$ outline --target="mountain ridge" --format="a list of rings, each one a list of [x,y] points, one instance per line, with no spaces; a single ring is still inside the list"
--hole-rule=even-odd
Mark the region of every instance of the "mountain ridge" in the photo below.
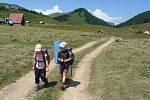
[[[146,11],[136,15],[130,19],[125,22],[122,23],[117,26],[118,27],[128,26],[137,24],[150,23],[150,10]]]
[[[55,17],[53,18],[59,21],[60,22],[62,22],[68,24],[76,24],[74,25],[79,24],[87,24],[98,25],[111,26],[109,23],[103,20],[96,17],[89,12],[84,8],[80,8],[76,9],[68,13]]]

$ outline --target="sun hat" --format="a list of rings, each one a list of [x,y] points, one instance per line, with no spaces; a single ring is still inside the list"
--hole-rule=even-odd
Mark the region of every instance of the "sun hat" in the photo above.
[[[67,43],[65,42],[61,42],[59,45],[60,47],[65,48],[67,45]]]
[[[35,50],[33,51],[41,51],[42,49],[42,45],[41,44],[37,44],[35,47]]]

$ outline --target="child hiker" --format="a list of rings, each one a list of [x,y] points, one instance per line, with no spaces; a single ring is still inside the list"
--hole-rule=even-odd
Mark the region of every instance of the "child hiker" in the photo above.
[[[43,82],[45,82],[44,86],[47,86],[48,82],[48,79],[46,77],[46,69],[48,65],[48,61],[50,64],[50,59],[46,48],[43,49],[41,44],[37,44],[34,51],[34,63],[33,68],[34,66],[35,81],[36,86],[35,89],[37,92],[40,88],[39,83],[40,82],[39,78],[41,78]]]
[[[67,43],[65,42],[61,42],[59,46],[60,46],[60,51],[59,51],[57,59],[59,64],[60,64],[60,68],[61,82],[60,86],[61,88],[65,88],[65,82],[67,77],[67,73],[69,68],[69,61],[71,60],[71,56],[69,52],[66,47],[67,45]]]

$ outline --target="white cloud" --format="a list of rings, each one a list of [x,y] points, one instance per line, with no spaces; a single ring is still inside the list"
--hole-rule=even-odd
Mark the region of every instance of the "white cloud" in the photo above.
[[[92,10],[88,9],[87,8],[88,12],[92,13]]]
[[[52,9],[45,10],[39,9],[34,9],[34,11],[41,13],[45,15],[46,15],[59,12],[60,13],[62,13],[62,9],[61,11],[58,5],[56,5],[52,7]]]
[[[105,21],[110,22],[115,24],[119,24],[119,23],[123,22],[123,18],[121,17],[114,17],[110,16],[106,13],[104,12],[100,9],[96,9],[95,11],[90,11],[93,15],[99,18],[104,20]]]

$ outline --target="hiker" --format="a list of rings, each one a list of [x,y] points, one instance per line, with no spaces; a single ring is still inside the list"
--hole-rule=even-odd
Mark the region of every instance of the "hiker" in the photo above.
[[[50,62],[49,56],[47,50],[48,49],[43,49],[41,44],[37,44],[34,51],[34,60],[35,58],[34,63],[33,68],[34,66],[35,81],[36,86],[35,89],[37,92],[40,88],[39,83],[40,82],[39,78],[41,78],[43,82],[45,82],[44,86],[47,86],[48,82],[48,79],[46,77],[46,69],[48,65],[48,60]]]
[[[45,53],[46,53],[47,56],[46,57],[48,65],[50,64],[50,56],[49,56],[47,47],[42,47],[42,51]],[[34,69],[34,66],[31,68]],[[46,68],[47,70],[49,69],[47,68]]]
[[[65,88],[65,82],[67,78],[67,74],[69,67],[69,63],[71,60],[71,54],[70,54],[68,49],[65,47],[67,47],[67,43],[65,42],[61,42],[59,46],[60,46],[60,51],[58,53],[58,57],[57,58],[58,62],[60,65],[60,69],[61,81],[60,86],[61,88]]]

